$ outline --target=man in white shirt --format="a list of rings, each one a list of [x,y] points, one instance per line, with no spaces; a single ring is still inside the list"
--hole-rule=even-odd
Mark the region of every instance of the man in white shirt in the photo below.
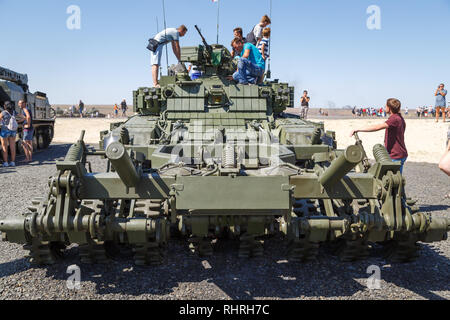
[[[163,51],[164,46],[171,42],[172,44],[173,51],[179,62],[181,58],[181,51],[179,43],[179,38],[184,37],[188,30],[187,30],[186,26],[182,25],[178,28],[168,28],[162,31],[156,35],[153,39],[157,41],[158,43],[156,50],[151,52],[152,75],[154,87],[160,87],[158,79],[159,66],[161,65],[161,59]]]

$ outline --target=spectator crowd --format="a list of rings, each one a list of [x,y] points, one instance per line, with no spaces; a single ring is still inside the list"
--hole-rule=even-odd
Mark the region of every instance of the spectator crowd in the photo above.
[[[384,117],[384,119],[387,115],[384,108],[368,107],[357,107],[355,106],[352,111],[352,114],[356,117]]]

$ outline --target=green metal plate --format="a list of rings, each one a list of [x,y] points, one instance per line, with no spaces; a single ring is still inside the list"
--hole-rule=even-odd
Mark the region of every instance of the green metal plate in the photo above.
[[[289,210],[289,194],[288,187],[289,181],[288,177],[237,177],[233,178],[229,177],[178,177],[175,185],[177,209],[182,210],[285,210]]]

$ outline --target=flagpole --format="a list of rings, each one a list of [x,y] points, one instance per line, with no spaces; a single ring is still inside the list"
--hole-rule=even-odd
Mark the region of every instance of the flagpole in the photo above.
[[[157,17],[156,15],[156,27],[157,25],[156,34],[158,34],[160,32],[159,27],[158,15]],[[162,76],[162,68],[159,68],[160,74],[160,79]]]
[[[165,0],[162,0],[163,10],[164,22],[164,26],[165,36],[167,40],[167,28],[166,21],[165,4]],[[169,67],[168,62],[169,64],[168,53],[168,47],[167,45],[165,46],[166,52],[166,58],[167,72],[167,76],[169,73]]]
[[[217,6],[218,4],[217,13],[217,40],[216,44],[219,44],[219,25],[220,19],[219,21],[220,17],[220,0],[217,0]]]

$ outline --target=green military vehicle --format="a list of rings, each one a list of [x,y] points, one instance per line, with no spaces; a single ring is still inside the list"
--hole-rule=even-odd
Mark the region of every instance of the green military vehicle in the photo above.
[[[239,85],[228,79],[237,67],[228,50],[221,45],[209,45],[204,41],[202,46],[182,48],[181,62],[195,64],[204,73],[200,79],[192,80],[184,70],[161,78],[161,88],[140,88],[134,92],[134,110],[137,114],[123,123],[112,124],[110,131],[101,132],[100,150],[88,149],[83,141],[83,132],[78,142],[71,147],[65,159],[56,163],[57,173],[49,180],[50,192],[41,198],[34,199],[28,211],[13,219],[0,221],[3,240],[25,245],[33,262],[39,264],[55,263],[69,244],[78,244],[82,263],[108,263],[119,246],[132,247],[136,265],[158,264],[162,262],[167,242],[174,236],[186,237],[192,251],[202,256],[212,255],[214,249],[213,240],[230,238],[240,241],[238,256],[244,258],[263,255],[263,241],[270,235],[285,234],[286,254],[291,261],[302,262],[316,258],[320,245],[328,244],[344,262],[365,258],[372,244],[377,243],[385,248],[386,256],[393,261],[406,262],[417,258],[418,242],[446,241],[450,225],[450,219],[434,217],[419,211],[405,195],[405,179],[400,172],[400,165],[392,162],[385,148],[380,145],[374,146],[375,162],[369,162],[360,140],[343,150],[336,149],[335,133],[326,131],[323,124],[306,121],[285,111],[293,106],[294,89],[286,83],[268,81],[261,85]],[[108,164],[106,172],[92,173],[87,157],[104,157]]]
[[[33,125],[35,129],[34,138],[33,142],[35,150],[40,149],[46,149],[50,145],[54,135],[55,117],[55,111],[53,110],[45,93],[39,92],[31,93],[29,90],[28,81],[28,77],[26,74],[22,74],[0,67],[0,108],[3,108],[5,102],[9,101],[14,104],[16,112],[20,114],[18,103],[21,100],[26,101],[27,105],[33,116]],[[18,138],[21,139],[23,132],[23,128],[19,125]],[[22,150],[20,143],[18,145],[18,151]]]

